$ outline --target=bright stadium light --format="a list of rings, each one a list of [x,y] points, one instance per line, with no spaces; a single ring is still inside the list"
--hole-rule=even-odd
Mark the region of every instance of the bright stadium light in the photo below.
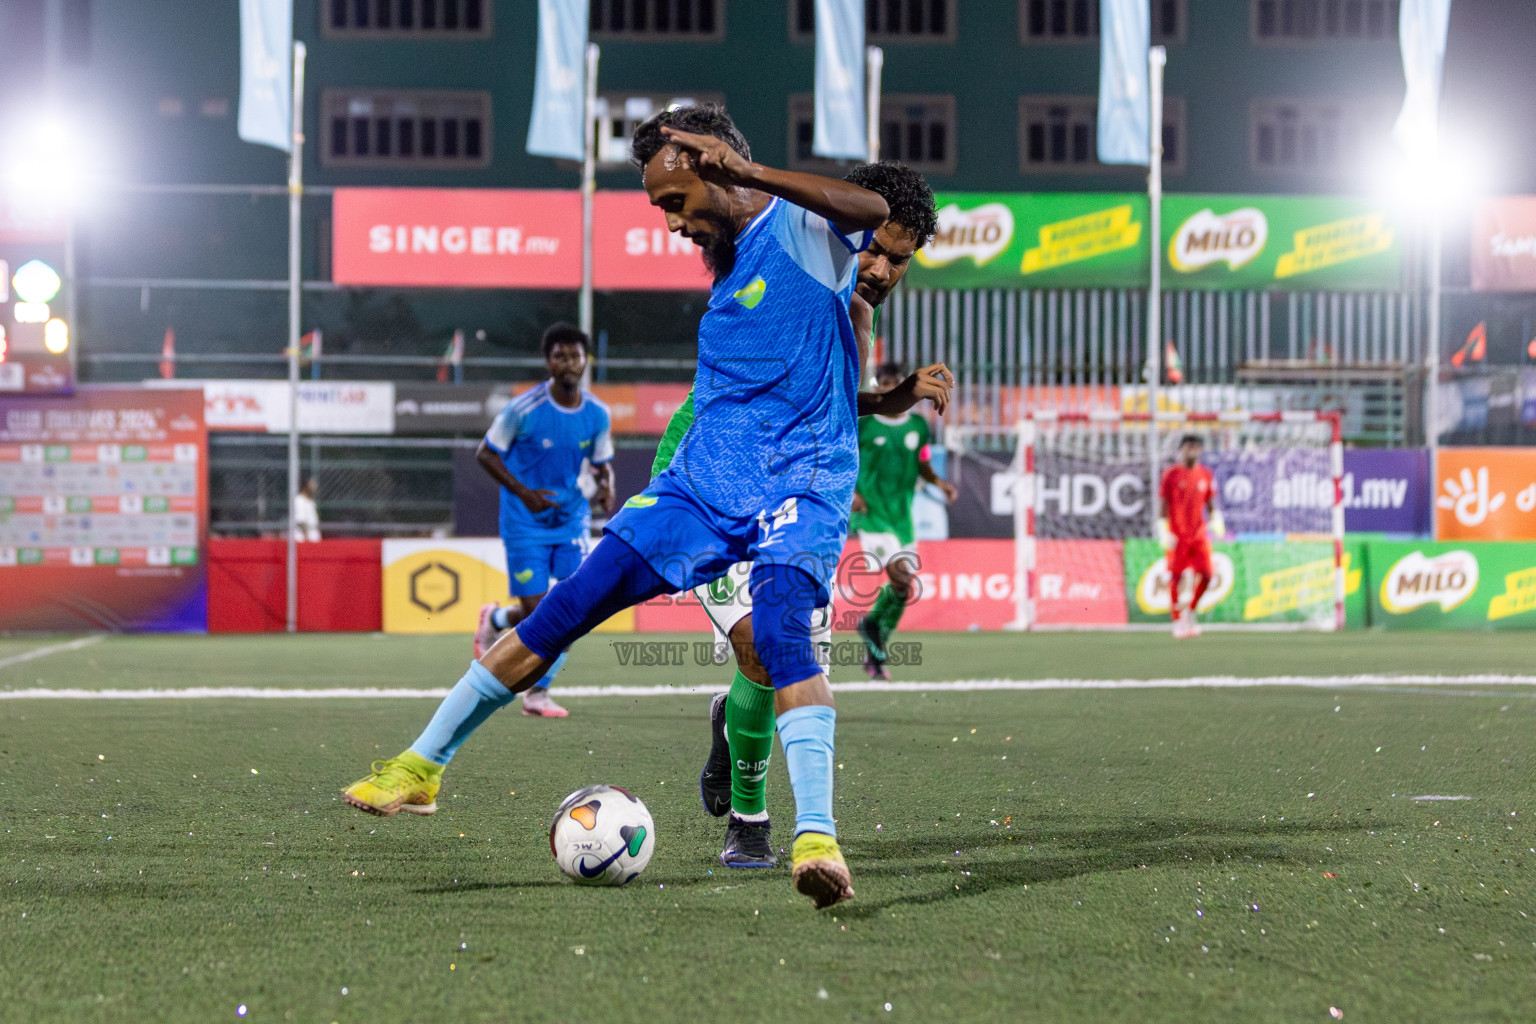
[[[50,353],[61,354],[68,350],[69,344],[69,331],[67,323],[63,320],[58,318],[51,318],[44,324],[44,346]]]
[[[85,141],[85,133],[57,110],[42,110],[33,112],[14,121],[4,133],[5,164],[0,169],[5,185],[14,198],[50,210],[65,210],[78,206],[84,197],[86,177],[92,164],[92,158]]]
[[[12,279],[12,285],[17,296],[26,303],[48,303],[59,293],[62,286],[62,279],[54,269],[40,260],[33,259],[19,267]]]

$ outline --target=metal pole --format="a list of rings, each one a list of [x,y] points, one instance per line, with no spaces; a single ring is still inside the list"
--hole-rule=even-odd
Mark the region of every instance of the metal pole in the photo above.
[[[1157,494],[1161,469],[1157,422],[1162,364],[1161,287],[1161,236],[1163,85],[1166,51],[1163,46],[1153,46],[1148,51],[1149,79],[1149,154],[1148,194],[1149,200],[1149,276],[1148,307],[1146,320],[1148,352],[1148,396],[1149,492],[1148,503],[1150,535],[1155,536],[1159,511]]]
[[[1432,491],[1438,491],[1438,452],[1439,442],[1438,419],[1438,381],[1440,368],[1443,218],[1441,206],[1434,202],[1432,211],[1431,244],[1424,362],[1425,370],[1423,409],[1425,442],[1428,449]]]
[[[586,49],[586,82],[584,106],[584,150],[581,191],[582,201],[582,274],[579,298],[579,328],[590,337],[593,327],[593,207],[595,188],[596,151],[595,126],[599,45],[588,42]]]
[[[292,75],[291,146],[288,182],[289,197],[288,360],[289,404],[288,455],[288,521],[286,563],[286,630],[294,633],[297,629],[298,585],[296,499],[299,489],[300,467],[298,417],[298,386],[300,370],[301,260],[301,223],[304,67],[306,48],[302,41],[294,41],[292,53]]]
[[[875,163],[880,159],[880,139],[879,135],[883,62],[883,48],[871,46],[866,48],[866,69],[867,75],[866,98],[866,122],[867,156],[868,162]]]

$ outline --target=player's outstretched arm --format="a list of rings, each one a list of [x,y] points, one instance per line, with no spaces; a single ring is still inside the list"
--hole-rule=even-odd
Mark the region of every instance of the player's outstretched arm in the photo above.
[[[716,185],[746,187],[777,196],[825,218],[844,233],[878,228],[889,218],[889,206],[879,194],[843,180],[807,173],[775,169],[745,159],[720,138],[681,131],[664,125],[661,130],[664,136],[690,156],[700,177]]]
[[[902,415],[923,400],[932,401],[938,414],[942,415],[946,412],[955,377],[945,364],[940,363],[922,367],[890,391],[883,394],[860,392],[857,397],[857,412],[859,416],[874,415],[895,416]]]

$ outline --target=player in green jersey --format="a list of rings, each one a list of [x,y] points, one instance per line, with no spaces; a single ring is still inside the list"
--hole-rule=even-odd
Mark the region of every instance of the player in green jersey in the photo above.
[[[871,415],[859,420],[860,466],[849,527],[851,533],[856,533],[870,568],[884,568],[890,582],[882,586],[874,603],[857,628],[866,645],[865,667],[871,679],[889,679],[886,645],[912,598],[918,564],[912,509],[919,479],[939,489],[949,503],[958,496],[955,487],[937,475],[929,459],[930,429],[925,418],[909,410],[899,416]],[[900,364],[884,363],[876,370],[876,394],[893,391],[906,377]]]

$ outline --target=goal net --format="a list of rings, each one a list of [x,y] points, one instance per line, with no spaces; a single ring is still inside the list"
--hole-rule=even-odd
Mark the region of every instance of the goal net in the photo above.
[[[1145,414],[1107,412],[1055,413],[1037,412],[1010,428],[951,427],[944,437],[952,457],[951,479],[961,485],[965,474],[984,474],[964,489],[990,495],[991,512],[1012,524],[1015,618],[1010,628],[1060,628],[1168,623],[1171,587],[1178,586],[1186,604],[1195,576],[1171,581],[1164,552],[1155,539],[1157,481],[1177,459],[1178,445],[1187,434],[1202,439],[1203,461],[1216,479],[1215,505],[1227,533],[1212,537],[1214,577],[1199,605],[1202,623],[1253,628],[1343,629],[1348,577],[1341,485],[1342,454],[1337,413],[1159,413],[1154,420]]]

